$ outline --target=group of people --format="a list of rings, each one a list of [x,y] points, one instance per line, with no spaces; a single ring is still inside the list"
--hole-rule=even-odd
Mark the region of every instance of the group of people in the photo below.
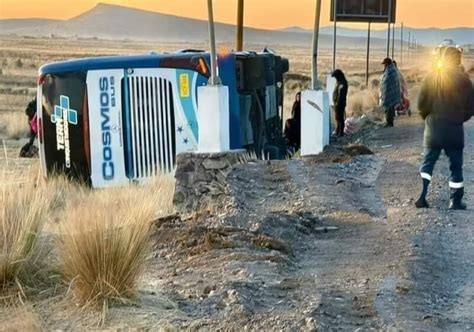
[[[386,122],[385,127],[393,127],[395,115],[397,109],[405,109],[409,108],[408,87],[404,77],[397,67],[397,63],[389,58],[385,58],[382,63],[384,66],[384,71],[380,85],[380,105],[383,106],[386,116]],[[333,133],[333,137],[344,137],[345,129],[347,98],[349,87],[348,82],[343,71],[337,68],[331,75],[336,81],[335,87],[332,93],[333,108],[334,116],[336,122],[335,129]],[[301,92],[297,92],[292,109],[291,118],[286,121],[285,125],[284,134],[288,145],[292,147],[296,150],[300,149],[301,123]]]
[[[438,51],[438,60],[434,70],[427,77],[422,85],[418,101],[418,108],[421,116],[425,123],[423,149],[423,159],[420,170],[422,181],[422,187],[421,194],[414,204],[418,208],[428,208],[427,196],[433,173],[434,167],[443,150],[449,159],[451,175],[449,185],[451,193],[449,209],[456,210],[465,210],[467,205],[463,202],[464,190],[463,165],[464,131],[463,124],[474,116],[474,91],[472,82],[462,66],[462,50],[451,42],[439,46]],[[380,86],[380,105],[384,108],[386,120],[385,127],[393,127],[397,109],[409,107],[408,90],[407,82],[397,67],[397,63],[389,58],[383,59],[384,70]],[[331,74],[337,82],[332,95],[334,116],[336,120],[334,135],[339,137],[344,135],[348,87],[348,82],[343,72],[338,69]],[[301,139],[300,127],[301,119],[301,94],[298,93],[293,104],[292,117],[286,122],[284,131],[287,143],[296,149],[300,149]]]

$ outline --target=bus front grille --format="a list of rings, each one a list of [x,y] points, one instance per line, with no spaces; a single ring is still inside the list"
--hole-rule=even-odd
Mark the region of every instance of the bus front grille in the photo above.
[[[163,78],[150,76],[126,77],[127,82],[125,87],[128,91],[128,111],[125,117],[129,124],[125,129],[126,163],[126,170],[129,178],[136,180],[152,177],[162,173],[168,173],[174,169],[176,148],[174,131],[175,125],[173,95],[171,82]]]

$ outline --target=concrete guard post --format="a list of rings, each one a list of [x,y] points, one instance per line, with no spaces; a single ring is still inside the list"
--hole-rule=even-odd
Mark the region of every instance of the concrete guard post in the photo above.
[[[329,95],[327,91],[319,90],[307,90],[302,92],[301,99],[301,156],[305,156],[316,155],[323,152],[325,146],[329,145],[330,141],[330,116]]]
[[[198,153],[214,153],[230,151],[230,131],[229,127],[230,123],[229,116],[229,91],[227,86],[209,86],[198,87],[198,116],[199,130]]]
[[[331,74],[327,76],[326,83],[326,91],[328,92],[329,98],[329,105],[332,106],[333,106],[333,104],[332,95],[337,84],[337,81]]]

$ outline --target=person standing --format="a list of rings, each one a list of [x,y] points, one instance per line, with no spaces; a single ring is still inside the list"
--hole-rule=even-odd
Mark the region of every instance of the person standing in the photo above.
[[[400,104],[400,82],[397,71],[391,59],[389,58],[385,58],[382,63],[385,66],[383,75],[380,86],[381,105],[384,107],[386,118],[386,122],[385,127],[394,127],[395,107]]]
[[[337,83],[333,92],[333,108],[337,125],[335,133],[335,136],[340,137],[344,136],[345,122],[345,110],[347,102],[348,83],[344,74],[339,68],[332,73],[332,77],[336,79]]]
[[[295,152],[300,149],[301,141],[301,92],[298,92],[295,96],[295,100],[292,107],[292,117],[286,121],[284,131],[284,135],[286,139],[287,144],[293,148]]]
[[[450,46],[440,49],[442,64],[426,78],[421,88],[418,105],[421,116],[425,120],[424,141],[424,156],[420,171],[423,185],[421,195],[415,203],[416,208],[429,208],[426,198],[429,185],[432,179],[433,169],[443,149],[449,159],[451,175],[449,185],[451,194],[449,209],[456,210],[463,210],[467,208],[462,200],[464,193],[463,164],[464,132],[463,124],[474,115],[474,91],[472,83],[461,65],[462,51],[455,47]]]
[[[20,151],[20,157],[31,157],[37,155],[37,148],[33,145],[38,133],[37,114],[37,99],[36,97],[31,101],[30,101],[25,110],[25,114],[26,114],[28,118],[28,122],[30,129],[30,135],[29,142],[22,147]]]

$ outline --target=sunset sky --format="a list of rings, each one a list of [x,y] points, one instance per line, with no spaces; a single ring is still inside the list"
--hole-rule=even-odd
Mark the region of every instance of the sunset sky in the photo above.
[[[43,18],[66,19],[76,16],[92,8],[99,2],[121,5],[189,17],[203,19],[207,18],[206,0],[104,0],[100,1],[92,0],[0,0],[0,19],[11,18],[27,18],[36,17]],[[403,22],[409,27],[474,27],[474,0],[398,0],[397,23]],[[315,0],[245,0],[246,7],[245,22],[247,26],[273,29],[296,25],[308,28],[313,25]],[[214,0],[216,22],[235,23],[236,0]],[[322,0],[323,4],[322,13],[322,25],[328,25],[330,0]]]

